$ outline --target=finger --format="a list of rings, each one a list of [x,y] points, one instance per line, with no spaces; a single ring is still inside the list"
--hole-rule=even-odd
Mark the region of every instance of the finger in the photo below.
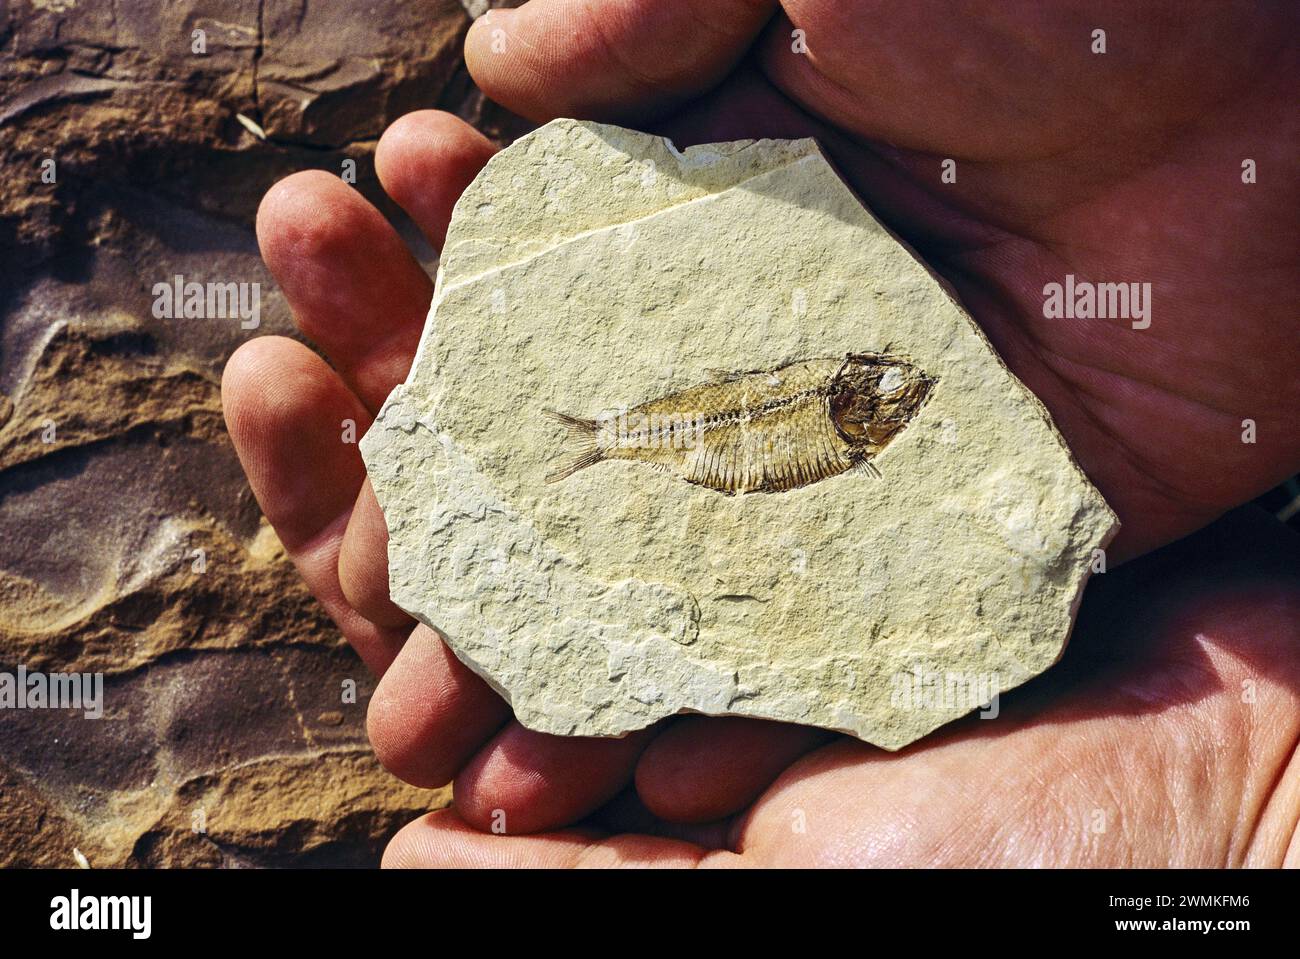
[[[414,221],[435,248],[441,250],[456,200],[497,150],[492,142],[459,117],[442,111],[424,110],[404,115],[392,124],[380,138],[375,157],[376,172],[385,191]]]
[[[397,240],[388,224],[364,201],[330,177],[311,176],[288,179],[269,194],[258,217],[264,250],[285,287],[299,324],[367,396],[372,410],[405,374],[420,331],[430,295],[427,280]],[[488,141],[457,118],[435,111],[421,111],[396,122],[381,141],[376,161],[384,184],[434,243],[441,245],[454,201],[493,151]],[[346,598],[357,611],[384,627],[409,629],[412,620],[389,600],[387,569],[387,529],[368,483],[354,507],[339,555],[339,578]],[[398,278],[388,315],[377,314],[377,293],[388,292],[386,278],[375,275],[389,266]],[[331,270],[348,282],[317,283],[313,274]],[[380,336],[380,343],[367,342],[370,335]],[[314,217],[317,206],[327,213]]]
[[[264,197],[257,215],[257,234],[263,257],[284,291],[300,329],[321,348],[366,409],[374,412],[407,372],[432,295],[432,284],[391,225],[355,190],[324,171],[304,171],[279,182]]]
[[[370,740],[382,764],[402,780],[424,789],[445,785],[510,717],[509,707],[488,685],[454,656],[437,633],[422,624],[414,630],[371,697],[367,721]]]
[[[638,757],[653,735],[652,728],[614,739],[553,736],[529,730],[513,721],[494,737],[455,779],[454,794],[457,811],[464,820],[479,829],[517,834],[536,832],[574,823],[609,801],[630,782]]]
[[[540,122],[563,116],[612,120],[661,114],[713,87],[735,67],[776,7],[774,0],[601,0],[535,0],[516,10],[495,10],[475,22],[466,38],[465,59],[473,79],[488,96],[520,115]]]
[[[371,669],[382,673],[401,644],[404,632],[384,629],[363,618],[345,599],[338,579],[337,556],[355,499],[364,479],[364,468],[355,445],[342,440],[343,421],[352,419],[360,431],[369,425],[369,414],[332,369],[306,346],[284,337],[260,337],[238,348],[223,372],[222,399],[227,427],[256,499],[307,584]]]
[[[347,524],[339,553],[338,573],[342,592],[351,606],[364,616],[379,625],[393,628],[404,627],[409,631],[415,621],[390,599],[387,552],[388,534],[386,523],[368,478],[363,483]]]
[[[717,820],[746,808],[797,759],[834,738],[832,733],[814,728],[735,717],[716,718],[693,716],[682,718],[664,730],[642,754],[635,773],[637,793],[651,813],[668,821],[683,823],[702,823]]]
[[[707,849],[719,849],[732,848],[737,825],[734,817],[701,823],[687,823],[666,821],[649,810],[638,795],[634,787],[628,787],[611,801],[577,824],[577,828],[592,829],[603,835],[631,833],[682,840]]]
[[[631,834],[605,837],[587,831],[573,830],[530,836],[495,835],[477,831],[459,818],[451,809],[425,815],[402,829],[388,845],[382,864],[387,868],[569,868],[656,867],[675,868],[740,866],[740,856],[727,852],[710,852],[685,841]]]

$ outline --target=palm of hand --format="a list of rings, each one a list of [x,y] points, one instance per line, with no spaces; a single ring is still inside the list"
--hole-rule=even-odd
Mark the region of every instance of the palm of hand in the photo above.
[[[1259,717],[1296,716],[1295,577],[1276,568],[1296,547],[1261,528],[1251,564],[1219,561],[1206,548],[1242,549],[1247,517],[1093,586],[1068,661],[1009,701],[1000,721],[966,720],[897,757],[793,727],[689,717],[620,742],[558,741],[531,733],[429,633],[387,603],[382,524],[353,450],[337,450],[335,422],[348,413],[363,424],[406,369],[429,295],[428,282],[375,212],[333,178],[303,174],[275,187],[259,215],[259,237],[300,323],[334,361],[337,374],[291,341],[255,340],[232,358],[225,385],[228,421],[258,498],[309,582],[365,658],[385,676],[371,706],[372,739],[389,767],[423,786],[456,778],[457,810],[413,823],[390,848],[390,862],[734,861],[805,862],[1278,862],[1287,852],[1286,805],[1271,800],[1297,731]],[[1092,24],[1054,13],[1029,32],[986,11],[976,24],[944,22],[916,4],[884,17],[830,3],[789,2],[741,61],[768,12],[740,0],[698,13],[688,4],[550,2],[479,23],[466,45],[475,78],[497,99],[537,120],[560,114],[652,122],[683,143],[761,135],[818,137],[853,187],[954,285],[1011,367],[1047,404],[1080,460],[1127,524],[1116,550],[1133,555],[1199,526],[1296,467],[1284,420],[1296,400],[1280,317],[1294,314],[1296,291],[1277,270],[1276,234],[1292,224],[1294,201],[1240,181],[1242,157],[1281,172],[1289,140],[1261,126],[1282,113],[1269,98],[1276,78],[1225,94],[1225,78],[1274,54],[1266,30],[1224,52],[1211,45],[1224,23],[1178,39],[1192,64],[1151,77],[1126,57],[1090,52]],[[455,198],[491,149],[446,115],[412,114],[384,136],[376,163],[385,187],[438,244]],[[1135,331],[1127,320],[1044,320],[1042,287],[1069,274],[1087,280],[1152,282],[1152,327]],[[605,805],[592,824],[622,835],[482,836],[501,809],[511,834],[563,826]],[[1115,50],[1159,45],[1159,30],[1117,14],[1106,25]],[[505,26],[514,53],[491,54],[487,30]],[[542,59],[540,38],[571,37],[565,56]],[[1258,445],[1239,442],[1244,418],[1258,423]],[[956,183],[940,182],[941,159],[956,159]],[[790,49],[794,24],[805,31],[808,53]],[[1129,617],[1106,619],[1100,596]],[[1193,606],[1189,582],[1212,591]]]
[[[1293,319],[1300,307],[1300,287],[1281,288],[1276,273],[1283,260],[1297,273],[1297,198],[1242,182],[1243,159],[1279,171],[1290,168],[1290,138],[1273,126],[1284,113],[1294,135],[1300,125],[1274,94],[1286,88],[1278,57],[1285,38],[1243,29],[1240,45],[1223,44],[1222,34],[1241,27],[1223,10],[1224,21],[1179,29],[1180,62],[1155,70],[1134,52],[1169,46],[1160,24],[1141,23],[1141,14],[1107,16],[1109,53],[1093,53],[1092,22],[1066,10],[1046,13],[1027,31],[1023,13],[992,3],[977,17],[953,18],[942,5],[909,4],[873,18],[853,4],[798,1],[784,4],[802,31],[807,53],[792,51],[793,22],[781,16],[764,31],[751,59],[715,92],[660,120],[660,129],[693,142],[759,135],[816,136],[860,195],[955,287],[1009,365],[1049,408],[1077,456],[1126,523],[1116,549],[1121,557],[1136,555],[1198,527],[1292,474],[1298,447],[1286,424],[1300,399],[1300,381],[1286,371],[1294,364]],[[1080,281],[1151,283],[1151,327],[1135,330],[1130,319],[1045,319],[1044,285],[1064,282],[1068,273]],[[1242,443],[1243,420],[1256,423],[1258,443]],[[953,160],[954,183],[941,182],[944,160]]]

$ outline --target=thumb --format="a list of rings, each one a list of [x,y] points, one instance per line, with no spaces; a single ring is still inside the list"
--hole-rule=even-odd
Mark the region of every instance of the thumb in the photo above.
[[[701,94],[718,84],[737,64],[776,8],[774,0],[555,0],[534,0],[517,9],[494,9],[474,23],[466,39],[465,56],[470,75],[487,96],[524,117],[541,123],[560,116],[586,119],[619,120],[635,115],[641,123]]]

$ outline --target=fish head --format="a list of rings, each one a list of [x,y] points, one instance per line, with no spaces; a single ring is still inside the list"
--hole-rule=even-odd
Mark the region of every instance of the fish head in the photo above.
[[[852,444],[876,451],[882,448],[913,419],[927,400],[937,380],[903,357],[885,353],[849,354],[831,382],[829,394],[831,419],[839,433]]]

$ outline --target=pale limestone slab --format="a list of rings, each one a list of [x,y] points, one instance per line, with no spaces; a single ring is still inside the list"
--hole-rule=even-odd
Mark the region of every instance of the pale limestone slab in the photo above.
[[[360,447],[389,528],[390,591],[396,604],[442,633],[458,656],[510,701],[525,726],[554,734],[617,736],[680,712],[752,716],[829,727],[894,750],[1045,670],[1062,653],[1093,555],[1117,530],[1116,518],[1077,466],[1041,403],[1008,371],[949,291],[856,200],[811,140],[720,143],[679,150],[664,139],[595,123],[559,120],[531,133],[493,159],[456,204],[429,317],[409,378],[394,390]],[[876,461],[882,480],[856,470],[787,492],[727,496],[634,463],[602,462],[553,485],[542,480],[562,449],[564,434],[543,409],[593,416],[705,382],[711,370],[772,369],[789,361],[887,349],[903,352],[940,381],[920,413]]]

